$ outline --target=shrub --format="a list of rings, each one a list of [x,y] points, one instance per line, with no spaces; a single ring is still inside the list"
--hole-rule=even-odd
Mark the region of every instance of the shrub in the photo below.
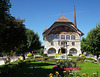
[[[43,57],[47,57],[47,54],[43,54]]]
[[[32,53],[28,53],[27,56],[27,57],[31,57],[32,55]]]
[[[72,54],[68,54],[68,56],[74,56]]]
[[[72,67],[76,67],[76,62],[75,62],[71,60],[72,61],[66,60],[68,61],[57,61],[56,64],[57,67],[65,68]]]
[[[81,57],[85,57],[85,55],[83,54],[78,55]]]
[[[76,61],[79,61],[84,62],[86,58],[87,57],[78,57]]]

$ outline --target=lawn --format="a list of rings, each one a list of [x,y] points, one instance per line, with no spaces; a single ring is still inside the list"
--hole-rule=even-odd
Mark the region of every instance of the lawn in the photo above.
[[[6,77],[48,77],[49,73],[53,73],[54,75],[55,71],[52,69],[53,65],[54,67],[56,63],[54,62],[30,62],[28,63],[21,68],[17,71],[15,73],[11,74],[8,76]],[[81,67],[81,70],[77,71],[74,72],[79,72],[82,76],[83,73],[87,73],[89,76],[94,75],[92,74],[98,71],[100,73],[100,66],[97,64],[90,62],[86,62],[82,63],[76,63],[78,64],[76,65]],[[59,71],[61,75],[62,75],[62,71]],[[35,68],[33,70],[33,66],[34,64]],[[100,75],[99,73],[99,77],[100,77]]]

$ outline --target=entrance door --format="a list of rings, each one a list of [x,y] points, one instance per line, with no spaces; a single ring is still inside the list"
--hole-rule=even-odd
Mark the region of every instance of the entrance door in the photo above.
[[[66,53],[66,49],[65,48],[61,48],[61,49],[59,49],[58,53],[60,53],[60,50],[61,50],[61,53],[64,54]]]

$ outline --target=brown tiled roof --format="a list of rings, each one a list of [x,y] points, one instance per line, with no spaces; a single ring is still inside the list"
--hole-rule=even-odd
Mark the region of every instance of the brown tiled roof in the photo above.
[[[58,18],[59,19],[55,21],[57,22],[72,22],[64,16],[62,14],[62,16]]]
[[[43,32],[44,33],[48,28],[45,28]]]

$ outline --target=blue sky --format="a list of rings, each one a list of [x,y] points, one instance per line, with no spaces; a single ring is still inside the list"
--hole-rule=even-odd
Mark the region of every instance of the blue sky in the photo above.
[[[82,37],[86,37],[88,32],[92,29],[96,27],[96,23],[100,23],[100,0],[11,0],[12,8],[10,10],[11,15],[17,18],[25,19],[24,25],[25,23],[27,29],[28,28],[34,30],[34,32],[37,32],[39,36],[42,43],[42,45],[44,45],[43,36],[42,38],[42,33],[45,28],[49,28],[62,14],[62,10],[63,11],[63,15],[73,22],[74,14],[74,4],[76,7],[76,18],[78,30],[79,28],[85,35]]]

